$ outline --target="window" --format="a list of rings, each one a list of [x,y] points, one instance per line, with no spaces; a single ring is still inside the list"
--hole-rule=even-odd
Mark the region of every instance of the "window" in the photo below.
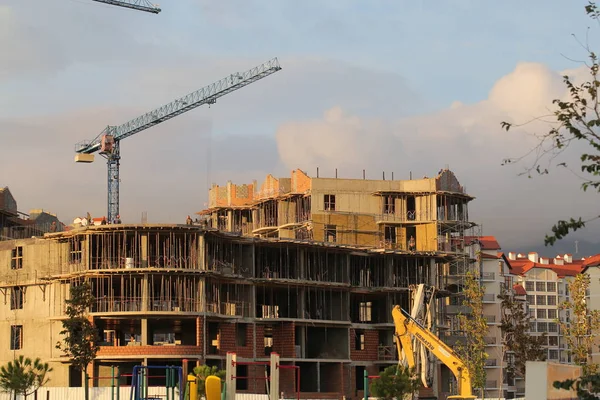
[[[537,318],[541,319],[545,319],[547,318],[547,314],[546,309],[537,309]]]
[[[11,296],[10,309],[12,310],[21,309],[23,308],[24,296],[24,287],[20,286],[16,286],[16,287],[11,288]]]
[[[548,332],[553,333],[557,333],[558,331],[558,327],[557,323],[553,322],[549,322],[551,323],[548,323]]]
[[[531,305],[535,305],[535,296],[533,295],[527,295],[526,297],[527,303]]]
[[[244,324],[236,324],[236,346],[243,347],[247,346],[247,338],[246,325]]]
[[[70,241],[70,262],[73,263],[81,263],[82,257],[82,241],[78,238],[76,238]]]
[[[337,236],[337,230],[336,225],[325,225],[325,242],[336,242]]]
[[[525,287],[527,292],[534,291],[534,282],[528,281],[525,283]]]
[[[372,302],[360,302],[359,309],[359,321],[362,322],[371,322],[372,315],[371,310],[372,306]]]
[[[537,295],[536,298],[536,304],[539,305],[546,305],[546,296],[542,295]]]
[[[549,350],[548,353],[548,359],[553,360],[558,360],[558,350]]]
[[[529,311],[529,315],[531,318],[535,318],[536,316],[536,310],[534,309],[530,309]]]
[[[556,297],[557,296],[551,295],[549,296],[547,296],[547,304],[550,305],[556,305],[557,302]]]
[[[558,336],[548,336],[548,345],[551,346],[558,346]]]
[[[355,330],[355,350],[364,350],[365,348],[365,335],[364,331],[359,330]]]
[[[537,325],[537,332],[541,332],[540,333],[544,332],[548,332],[548,323],[546,322],[538,322]]]
[[[547,291],[550,292],[556,292],[557,286],[556,287],[556,282],[549,282],[545,285],[547,285]]]
[[[396,242],[396,228],[392,226],[385,226],[385,242],[388,244],[395,244]]]
[[[22,325],[12,325],[11,327],[11,331],[10,350],[17,350],[22,349],[23,345],[23,339],[22,334],[23,329]]]
[[[19,246],[12,250],[11,269],[22,269],[23,267],[23,246]]]
[[[327,211],[335,211],[336,207],[336,196],[334,195],[333,195],[328,194],[324,195],[324,210]]]
[[[536,282],[536,291],[540,291],[542,292],[546,291],[546,287],[545,282]]]
[[[529,331],[532,332],[536,332],[536,322],[530,322],[529,325]]]
[[[557,310],[555,309],[548,309],[548,318],[551,319],[556,319],[557,317]]]
[[[395,212],[395,198],[391,196],[385,196],[383,197],[384,203],[383,212],[387,214],[394,214]]]

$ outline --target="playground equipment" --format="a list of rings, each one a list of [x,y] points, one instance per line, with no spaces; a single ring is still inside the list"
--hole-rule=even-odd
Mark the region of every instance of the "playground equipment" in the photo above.
[[[270,400],[279,400],[280,388],[280,376],[281,370],[293,370],[296,374],[296,398],[300,400],[300,370],[298,366],[292,365],[280,365],[280,355],[276,353],[271,353],[269,361],[238,361],[235,352],[228,352],[226,363],[225,392],[224,400],[235,400],[236,396],[236,382],[239,380],[245,380],[247,381],[251,379],[264,381],[266,390]],[[253,376],[237,376],[237,368],[244,365],[249,366],[263,366],[265,370],[265,377]]]
[[[162,400],[162,398],[155,397],[151,397],[148,392],[148,383],[150,379],[165,378],[166,396],[165,400],[184,400],[185,389],[183,375],[183,368],[179,366],[144,366],[138,365],[133,367],[130,400]],[[151,370],[164,370],[166,375],[150,375]]]
[[[120,376],[119,368],[112,365],[111,368],[111,376],[94,376],[90,377],[86,372],[85,377],[85,389],[86,395],[89,391],[89,381],[96,381],[104,379],[110,379],[111,381],[110,388],[111,386],[111,400],[120,400],[120,388],[119,384]],[[92,386],[97,386],[96,384]]]

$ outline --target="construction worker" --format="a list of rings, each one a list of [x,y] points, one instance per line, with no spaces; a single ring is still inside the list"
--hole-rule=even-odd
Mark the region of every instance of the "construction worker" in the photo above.
[[[192,225],[193,223],[192,219],[191,219],[190,215],[188,215],[186,221],[186,225]]]

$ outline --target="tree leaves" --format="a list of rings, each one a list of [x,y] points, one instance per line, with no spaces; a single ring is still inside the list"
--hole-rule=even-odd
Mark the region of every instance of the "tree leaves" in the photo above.
[[[546,340],[546,335],[538,336],[529,335],[529,322],[530,318],[526,311],[524,301],[518,301],[515,297],[514,290],[505,287],[497,298],[501,300],[501,320],[502,344],[506,351],[510,351],[514,356],[514,362],[509,362],[507,365],[508,374],[510,378],[515,377],[525,378],[525,366],[527,361],[544,361],[546,358],[546,350],[542,347]]]
[[[394,365],[386,368],[380,375],[378,379],[374,379],[371,383],[370,388],[372,395],[380,399],[388,400],[403,399],[405,395],[413,394],[420,388],[420,380],[413,371],[406,367],[398,366]]]
[[[598,88],[600,87],[599,72],[600,67],[596,53],[592,51],[587,44],[581,44],[588,54],[588,61],[586,65],[589,75],[588,80],[578,85],[574,83],[571,77],[564,75],[563,79],[568,95],[568,99],[555,99],[552,103],[554,107],[552,114],[555,120],[548,131],[539,135],[540,140],[537,146],[525,155],[516,159],[505,159],[501,165],[505,165],[523,160],[532,153],[537,154],[534,160],[526,169],[526,174],[531,178],[531,171],[541,175],[549,174],[551,163],[566,149],[576,142],[581,142],[588,146],[591,150],[580,155],[581,172],[588,176],[582,178],[581,190],[585,191],[590,188],[600,191],[600,155],[592,152],[600,152],[600,100]],[[585,221],[572,219],[568,221],[559,221],[552,229],[553,233],[545,236],[545,245],[552,245],[570,233],[585,226]],[[600,23],[600,13],[595,2],[590,1],[585,10],[589,17]],[[501,122],[501,128],[507,131],[516,127],[524,126],[529,123],[518,125],[507,122]],[[563,161],[554,166],[567,166]],[[542,161],[548,164],[542,166]]]
[[[4,366],[0,367],[0,388],[4,390],[25,396],[34,392],[49,381],[46,374],[52,370],[47,363],[42,363],[39,357],[34,360],[32,360],[21,355],[17,358]]]
[[[98,344],[99,338],[98,332],[87,316],[87,310],[92,306],[94,299],[91,290],[91,286],[87,283],[82,284],[72,284],[70,291],[70,299],[66,300],[66,314],[68,318],[62,321],[63,329],[59,334],[64,335],[63,341],[57,343],[56,348],[62,350],[65,354],[71,358],[72,365],[83,372],[89,363],[93,361],[99,348]]]
[[[477,275],[473,272],[469,272],[466,277],[462,293],[464,297],[463,304],[471,309],[471,314],[458,314],[458,320],[463,332],[468,332],[465,345],[460,342],[456,344],[455,350],[460,357],[471,374],[473,387],[479,389],[483,392],[485,388],[486,378],[485,364],[488,357],[485,340],[488,330],[487,321],[483,312],[483,300],[485,289],[480,283]]]

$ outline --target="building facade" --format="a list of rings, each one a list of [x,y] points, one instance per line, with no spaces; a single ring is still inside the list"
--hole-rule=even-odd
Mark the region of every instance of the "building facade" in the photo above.
[[[269,238],[281,238],[336,243],[353,246],[427,252],[455,252],[456,238],[464,236],[464,231],[472,227],[468,217],[468,203],[474,198],[467,194],[453,173],[445,168],[434,178],[402,180],[382,180],[348,179],[310,177],[299,169],[291,172],[291,178],[276,178],[269,174],[260,186],[255,181],[251,184],[237,185],[230,182],[224,187],[214,185],[209,191],[209,208],[200,212],[209,225],[222,231],[238,233],[242,235]]]
[[[80,228],[41,237],[0,242],[1,286],[5,301],[0,316],[0,363],[4,363],[21,354],[50,362],[53,368],[50,386],[81,386],[81,374],[71,369],[67,358],[56,348],[70,285],[85,281],[91,285],[96,300],[89,313],[101,337],[99,354],[88,370],[92,377],[110,376],[110,365],[117,365],[125,375],[137,364],[156,365],[183,365],[188,371],[198,364],[223,365],[227,351],[235,351],[241,359],[266,360],[271,351],[279,352],[282,362],[299,366],[301,375],[300,392],[322,398],[361,398],[363,370],[375,375],[385,367],[397,363],[390,310],[396,303],[409,310],[409,288],[419,283],[440,286],[448,254],[386,250],[283,239],[261,239],[236,236],[197,226],[181,225],[107,225]],[[238,390],[262,393],[264,388],[264,367],[241,365],[237,375],[252,378],[238,384]],[[282,373],[281,391],[291,395],[297,390],[292,370]],[[439,381],[438,391],[442,394],[449,390],[449,382]],[[109,381],[92,379],[91,385],[105,385]]]

